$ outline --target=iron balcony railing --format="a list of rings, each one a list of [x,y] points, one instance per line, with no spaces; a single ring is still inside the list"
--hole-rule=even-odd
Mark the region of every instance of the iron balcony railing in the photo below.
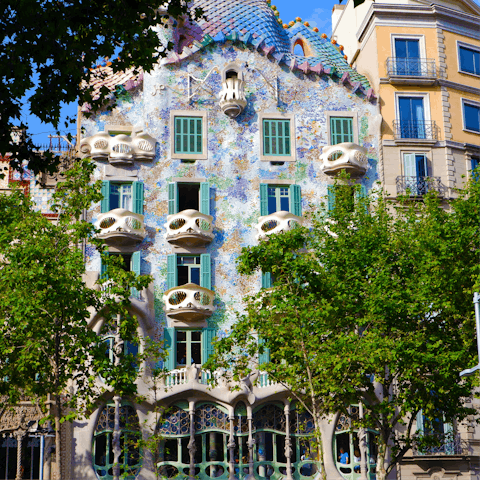
[[[396,185],[397,195],[423,196],[429,192],[435,191],[442,197],[447,194],[447,187],[443,185],[439,177],[413,176],[397,176],[396,181]]]
[[[413,447],[413,454],[421,456],[426,455],[426,456],[431,455],[439,456],[446,455],[467,455],[471,453],[469,445],[467,441],[462,439],[459,434],[438,434],[436,435],[430,435],[427,437],[420,437],[420,440],[426,439],[426,441],[422,441],[417,445]]]
[[[402,139],[414,139],[437,140],[438,136],[436,121],[406,121],[394,120],[393,125],[393,131],[395,140]]]
[[[389,57],[386,63],[388,76],[424,77],[436,77],[437,75],[435,61],[434,59],[416,58]]]

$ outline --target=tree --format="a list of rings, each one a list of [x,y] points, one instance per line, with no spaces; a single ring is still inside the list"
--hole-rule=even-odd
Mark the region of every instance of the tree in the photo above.
[[[247,351],[250,356],[269,352],[269,360],[260,366],[274,380],[286,386],[290,393],[315,419],[318,459],[322,463],[321,418],[337,411],[349,416],[354,428],[375,430],[378,448],[377,478],[383,480],[411,447],[423,448],[446,439],[423,435],[413,427],[418,411],[433,422],[441,413],[447,421],[460,421],[473,412],[461,402],[472,392],[472,380],[460,380],[459,372],[472,363],[475,349],[472,295],[479,286],[479,246],[478,223],[480,207],[480,184],[471,181],[447,207],[433,192],[420,201],[404,198],[397,204],[385,202],[382,191],[363,199],[344,179],[335,185],[335,208],[329,212],[321,211],[312,217],[312,229],[298,228],[242,250],[238,267],[240,273],[251,275],[260,269],[271,274],[273,281],[272,287],[246,299],[246,312],[233,327],[231,335],[217,343],[217,352],[210,367],[231,367],[239,378],[255,367],[242,352]],[[360,403],[364,414],[359,418],[352,417],[348,406]],[[367,459],[362,451],[362,469],[365,474]]]
[[[86,160],[76,162],[71,170],[67,172],[65,182],[59,183],[53,197],[53,209],[58,215],[56,221],[50,221],[37,211],[31,201],[18,189],[9,196],[0,195],[0,292],[0,395],[5,395],[10,404],[15,404],[22,395],[43,404],[51,398],[54,404],[53,415],[55,424],[58,477],[60,479],[60,424],[90,409],[101,393],[96,380],[99,374],[117,395],[135,395],[137,370],[133,356],[116,353],[114,364],[105,355],[105,345],[88,326],[91,309],[101,312],[105,318],[113,319],[117,348],[127,341],[136,342],[136,320],[128,311],[131,286],[142,290],[149,282],[149,276],[136,277],[133,272],[125,272],[121,267],[119,258],[105,256],[104,260],[108,261],[107,278],[100,279],[101,288],[88,288],[83,281],[85,268],[82,245],[85,241],[94,244],[101,252],[105,248],[95,236],[96,228],[82,218],[83,213],[93,202],[101,199],[100,182],[91,185],[89,181],[95,165]]]
[[[99,98],[92,97],[93,88],[90,81],[99,73],[93,68],[107,56],[114,72],[141,67],[148,72],[160,58],[166,55],[174,46],[170,43],[163,45],[154,28],[158,25],[168,28],[168,23],[163,21],[167,16],[177,19],[186,16],[198,17],[202,14],[201,9],[189,10],[188,3],[181,0],[168,0],[160,10],[158,2],[150,0],[122,1],[108,0],[76,1],[4,0],[0,8],[0,62],[3,66],[0,80],[1,115],[0,120],[0,155],[11,154],[13,165],[18,169],[19,163],[16,159],[28,160],[30,169],[35,173],[47,170],[52,172],[59,160],[52,155],[39,156],[35,152],[35,146],[29,138],[23,137],[18,145],[13,143],[10,133],[21,117],[21,110],[25,103],[29,104],[30,113],[46,123],[51,123],[58,129],[62,103],[78,102],[80,106],[87,102],[93,111],[111,102],[110,93],[106,87],[102,88]]]

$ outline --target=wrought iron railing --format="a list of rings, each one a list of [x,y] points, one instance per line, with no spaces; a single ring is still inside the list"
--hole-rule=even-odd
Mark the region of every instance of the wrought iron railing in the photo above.
[[[424,77],[436,77],[437,75],[435,61],[434,59],[416,58],[389,57],[386,63],[388,76]]]
[[[430,435],[427,437],[420,437],[418,444],[413,447],[413,455],[423,456],[430,455],[440,456],[441,455],[468,455],[471,451],[468,441],[461,439],[459,434],[451,435],[453,434],[440,434],[436,435]]]
[[[437,126],[435,121],[406,121],[394,120],[393,125],[393,131],[395,140],[402,139],[414,139],[437,140],[438,136]]]
[[[412,176],[397,176],[396,181],[396,185],[397,195],[423,196],[429,192],[435,191],[441,196],[445,196],[447,193],[447,187],[442,184],[440,177]]]

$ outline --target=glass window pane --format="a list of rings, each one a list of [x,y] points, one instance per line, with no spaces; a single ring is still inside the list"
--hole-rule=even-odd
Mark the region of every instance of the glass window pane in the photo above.
[[[194,268],[190,268],[190,283],[193,283],[197,285],[200,285],[200,268],[196,267],[192,267]]]
[[[191,334],[191,338],[192,342],[201,342],[201,332],[199,331],[192,331]]]
[[[269,194],[268,201],[268,214],[271,214],[276,212],[277,210],[277,206],[276,197],[274,196],[270,196]]]
[[[280,207],[282,211],[289,211],[289,197],[282,196],[280,200]]]
[[[460,69],[463,71],[471,73],[475,73],[474,55],[474,51],[471,50],[463,47],[460,47],[459,51],[460,55]]]
[[[201,364],[201,344],[199,343],[192,343],[191,346],[191,362],[197,364]]]
[[[177,331],[177,342],[186,342],[187,332],[185,331]]]
[[[177,349],[176,353],[177,357],[177,366],[185,366],[186,364],[187,354],[186,356],[187,350],[187,344],[185,343],[178,343],[178,339],[177,341]]]
[[[95,437],[95,464],[99,466],[105,466],[106,464],[106,434],[102,434]]]
[[[472,106],[474,105],[464,104],[465,128],[469,130],[480,132],[480,107]]]
[[[111,184],[110,187],[110,210],[117,209],[115,208],[120,208],[120,185],[116,184]]]

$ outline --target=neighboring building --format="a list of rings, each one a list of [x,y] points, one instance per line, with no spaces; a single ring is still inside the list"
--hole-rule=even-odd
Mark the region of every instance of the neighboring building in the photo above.
[[[397,1],[367,0],[355,9],[352,0],[348,0],[345,5],[335,5],[332,18],[333,26],[332,38],[342,45],[350,63],[369,79],[378,96],[383,121],[381,127],[382,144],[379,174],[386,190],[391,197],[404,193],[420,196],[430,189],[436,190],[446,198],[454,196],[454,188],[460,186],[480,160],[480,6],[471,0],[439,1],[407,0]]]
[[[123,255],[132,271],[151,274],[155,278],[150,288],[132,296],[132,311],[138,316],[140,336],[163,336],[168,349],[166,388],[159,393],[158,405],[170,407],[167,421],[158,426],[165,439],[162,471],[169,479],[181,474],[200,478],[254,475],[263,478],[311,478],[317,471],[309,456],[309,440],[314,426],[289,403],[287,392],[260,373],[243,380],[235,392],[224,383],[213,389],[207,385],[209,373],[201,370],[211,351],[213,338],[226,336],[245,295],[270,285],[268,275],[247,279],[237,274],[235,260],[243,247],[302,222],[306,212],[324,206],[336,174],[346,168],[355,182],[368,191],[377,179],[378,129],[374,128],[378,115],[375,97],[368,81],[349,66],[341,52],[322,34],[299,21],[287,26],[280,25],[271,7],[263,0],[194,1],[204,9],[208,22],[174,24],[168,29],[159,28],[160,35],[171,35],[176,50],[150,74],[113,74],[107,65],[97,69],[108,76],[98,82],[96,89],[107,84],[119,102],[117,109],[80,120],[83,133],[79,151],[97,161],[95,178],[103,181],[104,201],[88,213],[109,246],[110,253]],[[105,403],[88,420],[74,425],[71,464],[71,478],[112,478],[112,393],[105,395]],[[336,422],[325,422],[326,442],[331,444],[325,462],[330,478],[342,479],[335,463],[341,439],[334,443]],[[152,416],[152,399],[141,405],[124,403],[123,408],[134,424]],[[92,286],[102,271],[100,256],[91,246],[86,250],[88,276]],[[129,469],[140,478],[154,478],[139,457],[131,454]],[[105,338],[104,319],[96,315],[91,320],[92,328]],[[140,391],[148,395],[146,377],[139,382]]]
[[[418,198],[433,189],[446,199],[455,196],[454,188],[460,187],[480,161],[480,6],[470,0],[442,1],[405,0],[399,1],[367,0],[355,9],[353,0],[349,0],[343,5],[335,5],[332,12],[332,41],[341,46],[351,65],[368,78],[377,94],[382,121],[378,123],[381,142],[378,175],[388,195],[394,198],[402,193]],[[397,473],[397,479],[436,479],[461,476],[479,478],[480,431],[471,424],[449,425],[438,419],[438,432],[453,440],[427,453],[412,450],[404,459]],[[420,432],[424,430],[423,415],[418,415],[416,426]],[[478,405],[474,399],[466,399],[467,403]]]

